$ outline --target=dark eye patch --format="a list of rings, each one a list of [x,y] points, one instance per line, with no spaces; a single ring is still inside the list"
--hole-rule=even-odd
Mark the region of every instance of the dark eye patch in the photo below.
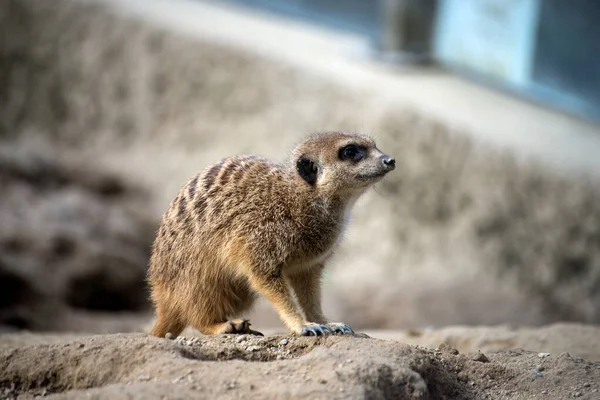
[[[356,162],[366,157],[367,153],[367,149],[363,146],[355,144],[349,144],[339,149],[338,158],[343,161],[350,160]]]
[[[299,174],[308,184],[313,185],[316,183],[318,174],[318,169],[314,162],[308,158],[303,156],[298,159],[296,167]]]

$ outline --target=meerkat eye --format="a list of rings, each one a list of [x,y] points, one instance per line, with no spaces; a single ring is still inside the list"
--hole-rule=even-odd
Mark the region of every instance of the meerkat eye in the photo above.
[[[358,161],[365,157],[366,153],[366,149],[364,147],[351,144],[341,148],[339,152],[339,158],[342,160],[347,160]]]

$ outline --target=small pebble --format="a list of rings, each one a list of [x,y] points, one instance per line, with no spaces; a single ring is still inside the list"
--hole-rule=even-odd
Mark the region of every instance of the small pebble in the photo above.
[[[459,353],[459,351],[449,345],[445,343],[442,343],[437,350],[441,352],[443,352],[448,353],[454,355],[458,355]]]
[[[246,349],[247,352],[252,352],[257,351],[261,349],[261,347],[256,345],[252,345],[254,346],[248,346]]]
[[[475,361],[485,363],[489,362],[489,359],[483,353],[479,352],[473,356],[472,360]]]
[[[552,353],[548,353],[542,352],[543,353],[538,353],[538,357],[541,358],[545,358],[550,356],[551,354]]]
[[[537,369],[535,369],[532,371],[536,376],[541,377],[543,376],[541,372],[536,368]]]
[[[542,365],[538,365],[537,364],[536,369],[541,372],[545,370],[545,367]]]
[[[238,343],[241,343],[246,341],[248,340],[246,336],[241,336],[236,339],[237,344]]]
[[[288,344],[289,340],[288,342],[288,339],[285,338],[283,339],[279,342],[279,346],[280,345],[284,346]]]
[[[227,384],[226,388],[229,390],[234,389],[236,387],[237,383],[238,382],[234,380]]]
[[[580,397],[584,394],[581,392],[577,391],[573,393],[572,396],[572,397],[576,398],[579,397]]]
[[[165,336],[165,338],[169,340],[173,340],[174,339],[174,335],[173,334],[169,332],[169,334],[168,332]]]

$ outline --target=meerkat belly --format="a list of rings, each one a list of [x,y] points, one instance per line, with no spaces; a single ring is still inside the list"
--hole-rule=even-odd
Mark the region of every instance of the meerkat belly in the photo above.
[[[286,265],[286,272],[291,274],[319,265],[324,264],[333,254],[335,248],[335,244],[331,248],[313,257],[307,257],[296,259],[290,260]]]

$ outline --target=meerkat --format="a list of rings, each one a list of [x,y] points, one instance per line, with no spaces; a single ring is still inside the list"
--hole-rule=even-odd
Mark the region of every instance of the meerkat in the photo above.
[[[184,185],[164,215],[153,246],[148,275],[148,279],[157,316],[151,335],[162,337],[177,336],[188,324],[204,334],[245,333],[262,334],[251,329],[249,321],[238,317],[250,309],[258,295],[264,296],[276,309],[285,326],[293,333],[306,336],[330,333],[353,334],[352,328],[345,324],[328,322],[321,309],[321,278],[324,267],[339,242],[351,208],[358,197],[395,168],[395,160],[381,152],[370,137],[351,133],[325,133],[310,136],[293,150],[287,162],[279,165],[259,156],[233,156],[211,165]]]

